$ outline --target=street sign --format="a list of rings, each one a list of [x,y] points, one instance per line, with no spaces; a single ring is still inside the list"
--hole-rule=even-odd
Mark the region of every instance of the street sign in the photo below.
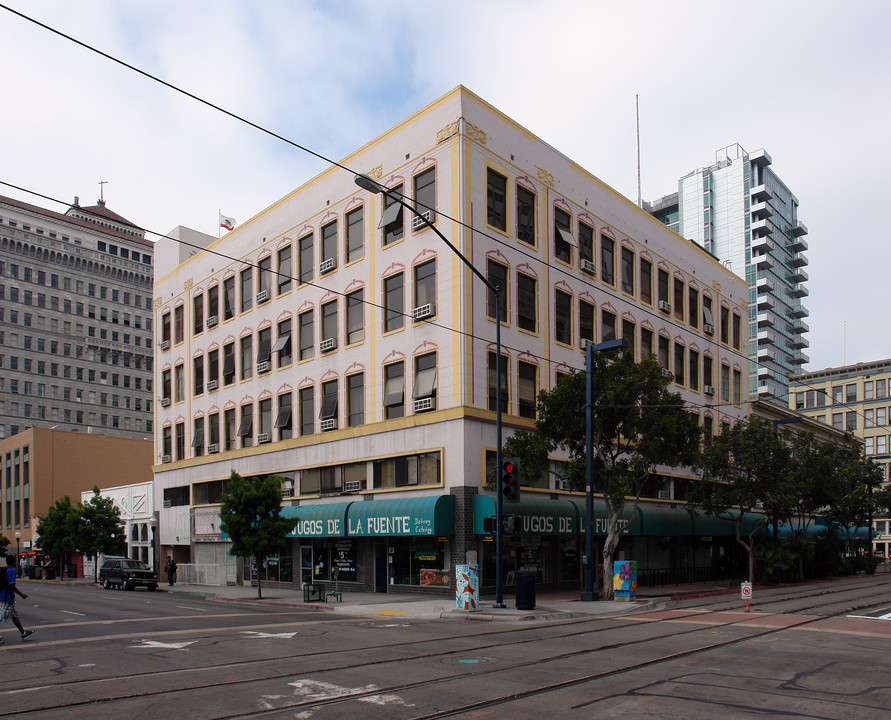
[[[746,610],[744,611],[749,612],[749,602],[752,597],[752,583],[747,581],[741,583],[741,597],[745,602]]]

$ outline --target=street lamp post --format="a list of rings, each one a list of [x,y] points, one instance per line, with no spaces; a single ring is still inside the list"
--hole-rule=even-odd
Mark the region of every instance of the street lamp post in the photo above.
[[[17,530],[15,533],[16,545],[16,559],[15,568],[16,576],[19,577],[20,548],[21,532]]]
[[[434,232],[464,263],[471,271],[495,295],[496,341],[496,496],[496,597],[494,607],[504,609],[503,594],[503,493],[501,472],[502,460],[502,429],[501,352],[500,287],[495,285],[474,266],[430,221],[426,216],[404,201],[402,195],[387,188],[366,174],[357,174],[353,180],[358,186],[374,194],[383,194],[406,209]]]
[[[583,563],[585,574],[585,588],[580,597],[580,601],[593,601],[597,599],[594,588],[594,574],[596,566],[594,559],[594,546],[593,529],[594,525],[593,470],[594,455],[593,424],[594,401],[593,396],[593,371],[594,353],[628,347],[629,343],[625,338],[606,341],[595,345],[588,345],[586,349],[586,502],[585,555],[583,559]]]

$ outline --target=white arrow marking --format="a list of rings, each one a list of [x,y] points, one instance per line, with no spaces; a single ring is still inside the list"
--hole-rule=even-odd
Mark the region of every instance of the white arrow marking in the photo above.
[[[256,638],[291,638],[295,636],[298,632],[286,633],[288,632],[278,633],[269,633],[254,631],[242,631],[242,634],[254,636]]]
[[[167,643],[151,640],[143,639],[141,641],[142,645],[136,645],[130,646],[131,648],[174,649],[180,650],[189,645],[193,644],[198,641],[190,641]]]

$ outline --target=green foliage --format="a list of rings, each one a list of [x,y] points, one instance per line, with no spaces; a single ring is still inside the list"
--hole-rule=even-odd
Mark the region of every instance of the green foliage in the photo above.
[[[608,511],[608,534],[603,550],[603,563],[610,563],[619,538],[617,522],[628,496],[638,501],[645,483],[658,466],[676,467],[693,463],[701,434],[697,419],[687,412],[680,394],[669,391],[670,381],[652,356],[637,364],[631,349],[612,353],[594,353],[591,383],[593,456],[592,480],[595,490],[603,495]],[[568,456],[567,477],[573,490],[584,490],[586,483],[586,444],[587,372],[579,371],[566,376],[552,389],[539,394],[537,406],[538,414],[534,432],[520,431],[505,443],[504,455],[520,457],[524,477],[542,477],[548,470],[548,455],[559,450]],[[611,595],[612,583],[605,583],[606,594]]]
[[[119,510],[112,499],[101,496],[98,486],[94,486],[93,495],[87,503],[79,503],[77,511],[79,516],[73,545],[81,554],[97,557],[100,552],[109,555],[123,555],[126,551],[127,547],[125,526],[121,519]],[[94,571],[98,574],[98,562]]]
[[[233,470],[228,485],[228,491],[224,494],[220,514],[220,527],[232,540],[230,554],[243,557],[254,557],[258,564],[269,555],[279,551],[292,524],[289,520],[280,516],[282,479],[278,476],[261,478],[257,477],[244,478]],[[258,582],[258,595],[262,592]]]
[[[66,495],[56,501],[54,505],[50,506],[46,514],[39,519],[36,530],[39,537],[41,550],[53,558],[60,559],[63,551],[76,548],[80,521],[77,509],[72,506],[70,497]]]
[[[6,556],[8,548],[11,542],[5,535],[0,534],[0,556]]]

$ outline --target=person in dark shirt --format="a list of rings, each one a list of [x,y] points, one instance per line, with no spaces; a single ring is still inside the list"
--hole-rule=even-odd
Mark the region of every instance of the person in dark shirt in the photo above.
[[[17,588],[16,581],[15,555],[7,555],[5,572],[6,578],[6,585],[0,593],[0,622],[5,622],[10,619],[20,632],[23,641],[35,634],[33,629],[25,630],[19,618],[15,608],[15,595],[18,594],[23,600],[29,597]],[[4,643],[0,637],[0,644]]]

